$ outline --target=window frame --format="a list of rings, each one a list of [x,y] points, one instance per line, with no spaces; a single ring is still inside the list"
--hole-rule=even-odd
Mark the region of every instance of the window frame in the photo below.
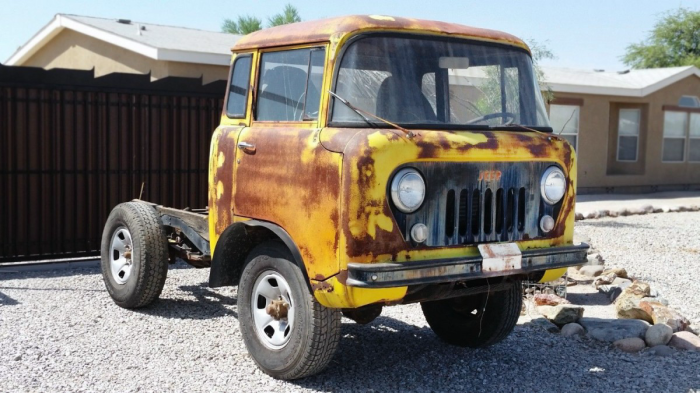
[[[687,162],[692,163],[700,163],[700,159],[696,160],[691,160],[690,157],[690,144],[691,140],[696,140],[700,141],[700,135],[696,136],[692,136],[690,132],[691,128],[691,119],[694,113],[695,115],[700,116],[700,112],[690,111],[688,113],[688,130],[687,149],[686,147],[687,153],[686,151]]]
[[[307,76],[305,84],[305,93],[303,111],[301,120],[287,120],[283,121],[273,120],[261,120],[257,119],[258,106],[259,102],[259,90],[263,74],[262,65],[262,60],[265,54],[271,53],[300,50],[310,50],[309,55],[309,62],[314,49],[324,50],[324,57],[322,79],[322,86],[325,82],[328,70],[328,47],[327,43],[316,43],[285,47],[280,47],[260,49],[255,63],[255,67],[253,104],[251,108],[251,119],[252,123],[258,123],[262,125],[269,126],[278,124],[283,125],[293,124],[300,125],[315,126],[320,125],[321,119],[323,112],[325,94],[321,85],[319,104],[319,116],[315,119],[304,119],[306,112],[306,106],[308,86],[310,75],[307,68]]]
[[[577,124],[576,133],[564,132],[563,131],[557,135],[564,136],[573,136],[577,139],[574,148],[575,151],[578,152],[578,147],[580,139],[580,130],[581,126],[580,119],[581,110],[583,105],[578,101],[573,101],[563,103],[559,103],[555,100],[549,104],[549,114],[550,126],[551,124],[551,112],[553,106],[568,107],[574,107],[578,108],[577,115]],[[557,134],[557,130],[552,127],[554,133]]]
[[[700,140],[700,136],[690,136],[691,120],[691,116],[694,114],[700,114],[700,109],[696,108],[690,108],[675,106],[670,106],[666,105],[663,107],[664,119],[664,124],[666,113],[670,112],[683,113],[686,117],[685,128],[683,137],[673,136],[675,137],[667,137],[664,135],[665,131],[665,126],[662,132],[661,162],[667,164],[698,163],[700,163],[700,160],[690,160],[690,140]],[[665,143],[667,139],[677,139],[684,140],[683,153],[683,159],[679,161],[672,161],[664,160]]]
[[[251,81],[254,64],[253,52],[237,53],[230,70],[223,111],[228,119],[247,119],[248,106],[251,89]],[[233,75],[237,62],[244,58],[250,58],[250,68],[248,71],[248,79],[243,112],[239,115],[229,113],[228,106],[230,95],[231,84],[233,83]]]
[[[329,88],[332,92],[336,92],[342,62],[347,50],[358,40],[374,36],[406,38],[407,37],[416,37],[435,40],[444,39],[449,40],[451,37],[417,32],[406,32],[390,31],[377,31],[363,32],[352,36],[342,45],[335,58],[334,64],[331,70],[331,80]],[[330,96],[327,101],[326,125],[330,127],[353,128],[368,128],[367,124],[363,122],[348,122],[333,120],[333,114],[337,98]],[[475,44],[492,47],[502,48],[522,52],[526,54],[534,64],[531,53],[525,48],[504,43],[481,40],[470,37],[455,37],[454,39]],[[443,129],[454,130],[457,125],[451,124],[442,125],[440,124],[418,124],[414,127],[404,125],[404,127],[418,129],[428,127],[432,129]],[[531,82],[536,84],[536,76],[533,68],[531,79],[528,80],[525,75],[519,75],[519,84],[524,79],[529,83]],[[551,128],[544,128],[540,132],[552,134]],[[524,102],[525,98],[522,94],[520,97],[520,106]],[[545,117],[547,115],[546,110],[546,104],[542,100]],[[440,113],[440,105],[437,105],[436,114]],[[536,108],[533,115],[536,119],[538,115]],[[448,111],[450,106],[448,106],[443,110]],[[446,82],[449,83],[449,77]],[[446,101],[449,103],[449,97]]]
[[[618,111],[617,137],[616,156],[616,161],[623,163],[635,163],[639,161],[639,150],[641,129],[642,117],[642,108],[619,108]],[[623,111],[635,111],[638,113],[637,132],[635,136],[637,141],[636,143],[635,158],[634,160],[626,160],[620,159],[620,146],[621,148],[620,140],[621,136],[620,131],[620,122],[621,116],[620,116]],[[623,135],[626,137],[630,137],[633,135]]]

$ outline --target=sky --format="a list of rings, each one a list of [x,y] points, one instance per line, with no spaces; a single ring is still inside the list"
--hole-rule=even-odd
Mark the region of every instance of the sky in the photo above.
[[[4,62],[17,48],[25,43],[58,13],[129,19],[140,22],[187,27],[218,31],[224,19],[248,14],[265,19],[282,10],[286,3],[294,4],[304,20],[351,14],[379,14],[445,21],[508,32],[528,42],[534,41],[543,44],[555,54],[556,60],[543,61],[543,65],[583,69],[601,69],[616,71],[627,69],[620,59],[628,45],[644,40],[658,19],[667,12],[682,7],[700,11],[700,0],[497,0],[454,0],[450,1],[432,0],[325,0],[321,1],[303,0],[251,0],[247,1],[185,0],[125,0],[113,1],[93,0],[89,1],[69,0],[0,0],[0,62]]]

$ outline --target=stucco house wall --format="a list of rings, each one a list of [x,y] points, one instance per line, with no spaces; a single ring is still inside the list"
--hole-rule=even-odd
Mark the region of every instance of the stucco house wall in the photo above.
[[[88,70],[95,68],[95,77],[117,72],[126,73],[151,74],[152,81],[170,76],[202,78],[204,84],[219,80],[227,80],[228,67],[223,66],[167,61],[161,61],[149,58],[134,52],[66,28],[55,36],[49,45],[44,46],[21,65],[48,69],[57,68]]]
[[[663,131],[664,125],[664,106],[676,106],[682,95],[700,96],[700,78],[692,75],[644,97],[633,97],[564,93],[555,93],[556,99],[552,103],[563,103],[580,102],[578,157],[579,189],[597,191],[613,188],[617,191],[623,188],[645,190],[658,186],[673,189],[669,186],[700,186],[700,163],[685,162],[679,163],[662,162]],[[627,107],[641,108],[640,136],[638,160],[634,163],[618,162],[616,158],[617,148],[617,129],[619,109]]]

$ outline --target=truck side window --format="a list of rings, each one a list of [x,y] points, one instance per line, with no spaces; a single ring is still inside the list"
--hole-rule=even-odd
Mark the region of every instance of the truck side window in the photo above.
[[[245,118],[247,100],[250,76],[251,62],[251,55],[238,56],[236,59],[232,68],[231,82],[226,109],[227,116],[230,118]]]
[[[323,72],[323,65],[325,58],[325,50],[316,48],[263,53],[260,66],[261,78],[258,87],[259,91],[256,112],[256,120],[263,121],[298,121],[317,118],[320,104],[320,88]]]
[[[309,73],[306,101],[305,103],[304,120],[314,120],[318,118],[318,114],[320,107],[321,87],[323,80],[323,75],[325,59],[325,48],[318,48],[310,52]]]

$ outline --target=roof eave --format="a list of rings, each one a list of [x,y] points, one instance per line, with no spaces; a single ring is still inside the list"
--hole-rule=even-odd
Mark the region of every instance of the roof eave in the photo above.
[[[153,47],[101,29],[82,23],[64,15],[59,14],[35,35],[6,61],[5,65],[22,65],[53,38],[66,28],[142,55],[155,60],[226,66],[230,64],[231,55],[188,51]]]

